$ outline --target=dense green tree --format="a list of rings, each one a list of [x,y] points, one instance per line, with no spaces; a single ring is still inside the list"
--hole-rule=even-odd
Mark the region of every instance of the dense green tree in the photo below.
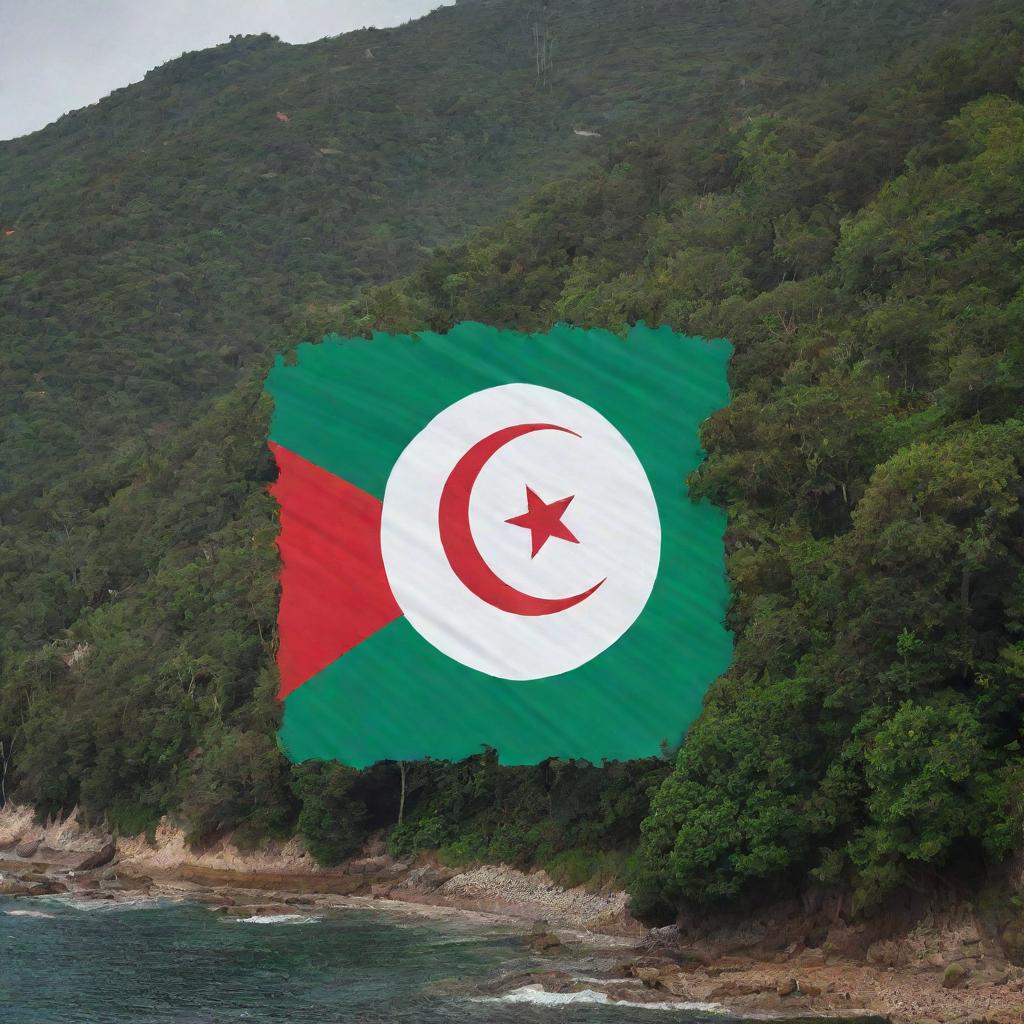
[[[1019,834],[1024,661],[1024,340],[1024,123],[1021,13],[1009,2],[954,2],[942,18],[915,0],[840,5],[743,3],[730,23],[721,5],[660,3],[594,6],[542,92],[518,64],[521,4],[461,4],[404,31],[360,33],[303,49],[251,38],[171,63],[98,107],[0,149],[2,214],[18,231],[1,239],[0,332],[4,336],[0,471],[0,737],[5,792],[50,814],[73,806],[137,832],[165,813],[179,814],[197,842],[231,830],[244,842],[300,832],[317,858],[331,864],[398,819],[400,767],[288,766],[274,739],[276,556],[262,379],[270,353],[306,336],[443,328],[462,318],[540,329],[559,319],[617,329],[636,319],[733,340],[732,403],[703,426],[708,460],[689,482],[692,495],[724,506],[736,657],[674,758],[629,764],[503,767],[493,750],[459,764],[410,765],[403,823],[388,836],[397,854],[438,847],[446,859],[545,864],[567,881],[615,871],[632,882],[638,910],[667,919],[680,903],[767,899],[813,881],[851,886],[866,909],[896,887],[1005,857]],[[467,34],[447,73],[430,75],[412,41],[445,41],[458,25]],[[584,161],[570,127],[584,115],[606,135]],[[363,55],[369,39],[396,60],[370,64]],[[494,210],[533,194],[501,221]]]

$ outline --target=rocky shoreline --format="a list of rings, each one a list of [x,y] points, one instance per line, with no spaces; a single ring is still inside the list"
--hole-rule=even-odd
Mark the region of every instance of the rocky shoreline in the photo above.
[[[1020,1024],[1024,1019],[1024,969],[1008,962],[1000,946],[982,933],[968,908],[957,904],[886,935],[836,919],[830,928],[808,932],[809,916],[793,906],[740,922],[691,922],[666,929],[646,930],[629,915],[625,893],[560,888],[542,871],[526,873],[498,864],[456,870],[426,859],[411,863],[396,861],[377,848],[335,869],[319,869],[297,841],[248,854],[226,842],[199,854],[188,849],[181,831],[165,821],[153,838],[116,839],[102,829],[83,829],[75,816],[39,827],[28,808],[0,809],[0,896],[63,896],[77,900],[184,899],[209,905],[212,912],[241,917],[322,913],[356,906],[417,915],[470,917],[518,934],[544,967],[492,981],[478,994],[495,997],[538,991],[563,996],[671,1006],[715,1006],[738,1013],[787,1017],[872,1015],[899,1024]],[[568,957],[599,951],[600,969],[584,980],[564,966]]]

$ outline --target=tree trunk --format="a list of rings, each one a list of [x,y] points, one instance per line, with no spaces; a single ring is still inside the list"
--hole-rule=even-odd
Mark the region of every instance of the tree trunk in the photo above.
[[[12,736],[9,749],[3,741],[0,741],[0,807],[6,806],[7,801],[6,786],[6,776],[8,771],[10,760],[13,754],[14,742],[14,737]]]

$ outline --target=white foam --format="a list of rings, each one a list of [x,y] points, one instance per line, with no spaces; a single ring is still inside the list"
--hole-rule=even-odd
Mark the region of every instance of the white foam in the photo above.
[[[28,910],[10,910],[5,912],[6,916],[40,918],[53,919],[55,915],[40,911]]]
[[[40,903],[61,906],[72,910],[86,912],[114,912],[139,909],[147,909],[164,904],[164,900],[142,897],[123,899],[113,899],[80,897],[70,894],[52,894],[33,898]]]
[[[695,1011],[713,1013],[727,1013],[727,1009],[718,1003],[696,1002],[644,1002],[624,1000],[613,1000],[605,993],[589,989],[563,993],[546,991],[541,984],[531,984],[511,991],[500,997],[483,997],[473,1000],[481,1002],[522,1003],[540,1006],[560,1006],[576,1004],[593,1004],[665,1011]]]
[[[275,924],[297,924],[314,923],[320,919],[312,916],[293,914],[278,914],[276,915],[255,915],[251,917],[233,919],[239,923],[260,924],[264,925]]]
[[[643,982],[638,978],[621,978],[611,979],[607,977],[601,977],[580,975],[576,975],[573,980],[579,983],[608,984],[613,983],[617,986],[630,986],[643,987]]]

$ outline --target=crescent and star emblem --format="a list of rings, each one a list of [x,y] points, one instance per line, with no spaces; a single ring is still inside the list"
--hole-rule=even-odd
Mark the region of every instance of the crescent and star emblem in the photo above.
[[[407,623],[442,654],[485,675],[508,680],[544,679],[567,673],[597,657],[628,630],[646,605],[657,577],[661,551],[661,528],[657,505],[646,471],[626,438],[595,408],[565,393],[537,385],[512,383],[474,391],[444,407],[408,442],[391,469],[385,489],[380,528],[381,553],[390,590]]]
[[[464,586],[483,601],[505,612],[523,616],[543,616],[563,611],[580,603],[593,594],[606,580],[601,580],[582,592],[559,598],[543,598],[528,594],[512,586],[494,572],[483,557],[472,534],[469,511],[474,484],[489,460],[506,445],[524,435],[538,431],[559,431],[579,438],[579,434],[563,426],[549,423],[524,423],[503,428],[490,434],[474,444],[458,461],[445,482],[438,506],[438,523],[441,543],[450,567]],[[575,495],[547,503],[526,485],[527,512],[504,520],[507,524],[529,530],[531,537],[531,558],[536,557],[548,540],[553,538],[576,544],[580,542],[561,520]]]

